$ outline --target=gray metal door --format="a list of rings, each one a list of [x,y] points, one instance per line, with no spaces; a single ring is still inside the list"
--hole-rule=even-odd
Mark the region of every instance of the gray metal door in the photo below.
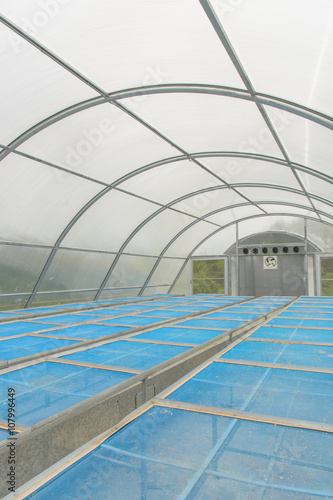
[[[283,255],[274,256],[270,255],[266,256],[260,255],[245,255],[239,257],[239,294],[247,296],[250,295],[258,296],[267,295],[278,295],[293,296],[306,295],[305,263],[304,260],[305,256],[301,254],[293,254]]]

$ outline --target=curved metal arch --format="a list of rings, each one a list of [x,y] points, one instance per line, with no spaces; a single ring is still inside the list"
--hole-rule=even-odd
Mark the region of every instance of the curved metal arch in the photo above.
[[[75,224],[88,209],[98,201],[112,189],[117,189],[118,183],[114,183],[98,193],[74,216],[70,222],[62,232],[58,238],[51,253],[50,254],[39,276],[28,300],[26,306],[27,308],[31,305],[46,274],[46,273],[50,266],[61,243]],[[131,240],[143,226],[149,222],[162,211],[168,208],[172,208],[173,205],[190,197],[207,192],[219,189],[229,189],[227,185],[215,186],[196,191],[183,196],[162,207],[140,224],[124,243],[119,252],[123,252],[124,249]],[[107,280],[111,275],[115,266],[119,259],[120,255],[119,253],[105,277],[98,292],[97,292],[95,300],[97,300]],[[277,189],[284,189],[298,194],[302,194],[301,191],[291,188],[277,187],[274,185],[271,186],[266,183],[265,187],[269,187]],[[124,191],[122,191],[134,196],[136,196],[131,193]],[[255,204],[249,200],[249,204]]]
[[[159,85],[144,86],[108,93],[107,101],[104,95],[86,100],[66,108],[44,119],[27,130],[15,139],[7,146],[8,150],[0,152],[0,161],[12,151],[34,135],[57,122],[67,117],[95,106],[108,103],[115,104],[118,100],[145,95],[159,94],[164,93],[190,93],[209,94],[248,100],[286,111],[319,124],[333,130],[333,118],[308,107],[302,106],[294,102],[265,94],[256,94],[254,98],[248,91],[232,87],[200,84],[173,84],[165,85],[157,84]],[[125,112],[129,111],[123,106],[119,107]]]
[[[170,293],[173,288],[177,282],[186,265],[196,250],[206,241],[210,238],[214,236],[220,231],[224,230],[228,227],[238,223],[257,218],[267,217],[267,215],[259,214],[254,216],[250,216],[227,224],[222,228],[218,229],[211,234],[202,239],[192,250],[188,255],[184,261],[184,262],[176,276],[172,284],[167,293]],[[320,221],[312,217],[300,215],[298,214],[277,213],[273,214],[269,214],[268,216],[286,216],[294,217],[308,220],[312,220],[328,226],[333,227],[333,222],[332,224],[325,221]]]
[[[161,260],[166,252],[175,241],[194,225],[201,221],[199,220],[194,221],[184,228],[176,235],[171,239],[161,252],[151,271],[145,281],[138,295],[142,295],[146,287],[149,283]],[[227,210],[231,210],[237,208],[241,206],[246,206],[250,204],[246,203],[243,203],[232,206],[226,207],[222,209],[217,209],[209,213],[202,217],[202,221],[203,220],[216,214]],[[287,203],[280,203],[280,205],[287,206],[291,206],[297,208],[301,208],[309,211],[316,212],[313,210],[306,206],[298,204],[285,202]],[[240,222],[244,219],[240,219],[231,223],[229,223],[216,231],[218,231],[227,227],[237,222]],[[333,217],[323,211],[321,214],[332,218],[332,223],[326,223],[333,226]],[[262,203],[266,204],[270,204],[275,205],[275,202],[270,201]],[[311,218],[313,221],[322,222],[316,218]],[[275,213],[266,215],[267,216],[275,216]],[[255,216],[243,218],[246,220]],[[291,216],[291,214],[285,213],[286,216]],[[304,218],[307,216],[299,216]],[[216,234],[215,230],[212,234]]]

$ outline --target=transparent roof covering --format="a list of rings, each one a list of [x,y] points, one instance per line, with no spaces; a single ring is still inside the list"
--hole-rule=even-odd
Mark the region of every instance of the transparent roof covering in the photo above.
[[[0,0],[1,85],[0,156],[0,266],[21,272],[25,293],[74,289],[99,289],[116,284],[139,285],[152,275],[155,285],[172,282],[188,255],[213,255],[234,244],[236,222],[245,233],[266,231],[276,227],[288,231],[295,220],[309,219],[329,232],[333,223],[332,155],[333,117],[333,4],[331,0],[249,0],[242,2],[211,0],[15,0]]]

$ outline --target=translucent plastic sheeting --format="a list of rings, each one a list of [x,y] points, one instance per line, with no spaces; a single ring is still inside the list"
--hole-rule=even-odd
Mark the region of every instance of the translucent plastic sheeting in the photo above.
[[[159,255],[169,242],[174,237],[191,223],[195,221],[194,218],[172,210],[166,209],[156,216],[141,228],[139,232],[133,236],[126,247],[127,252],[143,253],[153,255]],[[208,223],[207,226],[211,226]],[[178,255],[179,258],[182,255]]]
[[[151,285],[156,285],[164,283],[172,283],[176,277],[184,262],[184,260],[180,259],[176,259],[162,258],[159,263],[157,267],[151,277],[148,284]],[[181,254],[183,252],[179,252],[176,249],[175,253]]]
[[[157,205],[114,190],[111,190],[91,206],[80,218],[76,223],[63,241],[63,246],[112,251],[118,251],[124,241],[132,231],[136,229],[138,225],[159,208]],[[121,224],[112,224],[112,229],[110,232],[110,214],[119,214],[119,207],[121,207]],[[106,229],[101,231],[102,226]]]
[[[53,245],[67,225],[82,207],[86,203],[100,191],[101,187],[82,178],[76,177],[65,172],[60,172],[55,169],[23,157],[17,158],[12,155],[2,160],[0,175],[0,196],[3,204],[7,209],[1,217],[0,229],[3,240],[11,241],[19,243],[46,244]],[[25,195],[29,192],[29,196]]]
[[[299,327],[320,328],[333,328],[333,320],[325,319],[321,319],[317,320],[315,319],[297,318],[299,319],[293,318],[288,318],[279,316],[279,317],[273,319],[268,323],[273,326],[295,326]]]
[[[332,494],[331,480],[332,434],[284,427],[255,422],[242,421],[213,415],[168,408],[155,407],[149,410],[112,436],[85,457],[74,464],[29,497],[35,499],[72,497],[79,498],[85,495],[91,498],[113,498],[138,500],[144,498],[163,498],[167,499],[184,498],[198,499],[217,498],[230,500],[244,496],[244,491],[254,500],[265,498],[272,500],[292,498],[299,500],[330,498]],[[307,473],[303,473],[305,465]]]
[[[288,126],[280,129],[279,134],[291,158],[291,161],[312,168],[330,176],[332,175],[330,156],[330,150],[329,146],[333,137],[333,131],[312,121],[301,118],[290,113],[286,113],[286,117],[289,118]],[[270,117],[272,115],[272,111],[270,107],[266,105],[265,109]]]
[[[221,330],[217,331],[215,330],[182,328],[172,327],[160,327],[162,328],[157,328],[146,333],[140,334],[135,336],[136,339],[153,340],[169,342],[169,341],[173,342],[188,343],[200,344],[212,339],[225,332]]]
[[[52,249],[47,249],[10,245],[0,245],[0,294],[13,293],[23,293],[32,291],[35,283],[43,269],[43,268]]]
[[[308,221],[308,230],[311,235],[311,241],[319,247],[322,251],[327,252],[332,252],[333,236],[333,228],[327,225],[324,225],[317,222],[312,221]]]
[[[261,153],[281,158],[281,153],[274,140],[270,140],[271,133],[266,129],[266,125],[259,111],[254,103],[238,99],[231,99],[227,97],[207,94],[177,93],[172,94],[149,95],[140,105],[140,116],[188,152],[227,151],[252,152],[252,148],[249,140],[251,136],[255,136],[264,129],[269,139],[263,145]],[[132,110],[133,105],[128,98],[121,101]],[[200,162],[205,164],[204,159]]]
[[[159,138],[118,108],[109,104],[101,104],[67,117],[47,127],[21,145],[18,149],[23,152],[33,155],[66,168],[74,172],[86,175],[101,182],[111,183],[117,181],[130,172],[161,159],[174,156],[178,152],[166,142]],[[110,157],[112,161],[112,168],[110,168]]]
[[[291,194],[290,191],[277,188],[272,188],[264,186],[260,186],[260,183],[252,187],[244,187],[241,185],[238,186],[239,191],[247,197],[253,200],[255,203],[260,202],[266,201],[286,202],[290,202],[298,204],[306,208],[311,208],[311,205],[304,193],[303,195],[299,187],[300,192]]]
[[[0,37],[2,49],[1,58],[1,64],[5,69],[2,80],[2,91],[7,97],[3,102],[2,108],[4,120],[0,132],[0,142],[8,144],[18,136],[37,123],[64,108],[83,100],[97,96],[94,91],[59,65],[53,61],[5,26],[1,24]],[[13,99],[17,106],[14,114],[12,109]],[[4,1],[0,5],[1,13],[3,14]],[[38,101],[44,105],[36,105],[36,96],[38,96]],[[22,85],[22,71],[24,71],[24,85]]]
[[[88,398],[133,376],[132,374],[106,370],[49,362],[44,362],[0,375],[0,395],[2,412],[0,418],[5,419],[6,408],[5,403],[8,399],[8,388],[14,387],[16,394],[16,420],[18,424],[32,425]]]
[[[166,251],[165,255],[169,257],[178,257],[184,255],[189,255],[193,248],[197,246],[201,241],[215,232],[218,227],[214,224],[210,224],[206,221],[201,221],[188,228],[182,234],[178,234],[176,239]],[[171,275],[172,281],[173,281],[177,274],[176,272],[172,277]]]
[[[14,322],[6,324],[0,324],[0,336],[4,337],[23,334],[27,333],[38,332],[44,330],[50,329],[50,325],[44,324],[45,325],[35,323],[31,323],[23,321],[18,322]]]
[[[88,324],[86,325],[80,325],[72,327],[64,328],[60,330],[52,330],[48,335],[57,335],[63,337],[84,338],[82,339],[98,338],[102,336],[110,335],[123,332],[129,328],[124,327],[110,326],[106,326],[94,324],[92,325]]]
[[[245,203],[245,206],[234,206],[225,210],[220,211],[214,215],[205,218],[205,220],[224,227],[234,223],[239,220],[252,216],[261,214],[262,210],[251,204],[246,204],[246,199],[240,203],[242,204]],[[225,239],[228,229],[233,229],[233,232],[235,232],[235,227],[227,227],[227,229],[223,229],[223,236],[220,245],[223,245],[224,250],[228,247],[225,247]],[[221,246],[220,246],[219,251],[217,254],[221,254]],[[211,250],[211,254],[215,252]],[[223,196],[224,198],[225,193],[224,191]]]
[[[237,365],[217,362],[211,364],[169,395],[167,399],[211,406],[215,406],[297,419],[304,419],[329,423],[333,423],[333,397],[332,376],[327,374],[249,366]]]
[[[130,286],[143,286],[147,276],[156,262],[156,258],[127,255],[122,255],[119,259],[104,288],[111,288],[121,286],[121,287]]]
[[[62,339],[56,339],[44,338],[29,336],[26,336],[13,339],[0,341],[0,360],[10,360],[43,352],[71,345],[77,343],[77,341],[66,340]]]
[[[100,3],[96,10],[94,2],[89,0],[78,14],[77,10],[78,2],[56,4],[58,8],[53,19],[49,19],[48,27],[35,33],[37,39],[46,44],[54,51],[62,54],[75,67],[109,92],[119,89],[151,84],[181,82],[190,82],[220,84],[222,80],[227,85],[245,88],[241,80],[214,32],[200,5],[189,0],[179,3],[175,0],[156,3],[150,0],[139,6],[134,0],[126,0],[120,5],[114,1]],[[35,10],[20,1],[17,8],[21,15],[26,15],[31,22],[40,8]],[[11,9],[2,1],[3,11],[12,19],[22,25],[22,20],[15,9]],[[102,60],[108,60],[109,64],[100,66],[96,60],[95,53],[99,53]],[[73,29],[69,32],[62,32],[61,27],[65,20]],[[110,53],[109,48],[119,45],[119,51]],[[91,28],[87,34],[83,29],[84,25]],[[147,37],[142,37],[142,33],[150,33]],[[201,43],[205,39],[205,50]],[[107,26],[113,26],[111,33]],[[174,34],[170,38],[170,28]],[[201,40],[196,37],[199,31]],[[191,22],[187,19],[191,13]],[[127,29],[131,29],[131,38]]]
[[[329,368],[333,368],[333,347],[325,346],[301,345],[277,343],[257,341],[242,341],[225,354],[223,355],[223,359],[235,359],[253,361],[270,362],[282,364],[297,365],[314,367]]]
[[[331,29],[332,5],[329,0],[321,0],[319,9],[314,9],[311,0],[297,0],[291,4],[286,0],[270,3],[260,0],[235,6],[222,4],[217,0],[213,0],[212,4],[224,27],[232,43],[247,71],[257,92],[263,92],[303,104],[328,114],[333,114],[333,103],[328,90],[329,62],[332,58],[332,33]],[[289,125],[282,120],[275,125],[280,129]],[[281,74],[289,75],[288,79],[281,78]],[[273,69],[268,72],[264,69],[268,67]],[[320,64],[318,64],[318,54],[320,54]],[[300,53],[306,55],[306,57],[300,57]],[[301,50],[299,43],[302,39]],[[288,11],[288,18],[284,15]]]
[[[224,208],[227,214],[229,207],[235,207],[249,202],[242,196],[233,190],[230,190],[222,185],[220,189],[212,189],[204,191],[187,198],[174,204],[174,208],[175,208],[199,217],[205,216],[216,210],[221,210],[222,215],[224,212]],[[227,220],[222,226],[226,224],[229,221]],[[205,184],[202,189],[206,188]]]
[[[144,343],[125,341],[117,341],[111,343],[89,349],[79,352],[70,354],[60,359],[66,359],[96,363],[107,365],[131,368],[142,370],[146,370],[188,350],[190,347]]]
[[[279,163],[279,159],[271,161],[263,161],[263,159],[254,159],[235,157],[216,157],[203,159],[205,165],[223,178],[225,178],[228,183],[233,184],[241,182],[248,182],[252,184],[269,183],[274,183],[299,189],[299,185],[290,167],[287,165]],[[268,132],[263,130],[261,133],[262,139],[267,140],[268,136]],[[253,142],[260,143],[260,137],[256,138],[251,137]]]
[[[203,186],[207,187],[220,186],[225,184],[193,162],[185,159],[181,161],[167,163],[145,171],[138,175],[133,177],[128,180],[123,182],[121,187],[126,190],[161,203],[166,204],[176,199],[201,189]]]
[[[245,238],[258,232],[258,223],[260,219],[260,232],[272,232],[276,231],[286,233],[291,233],[296,236],[304,237],[304,221],[301,219],[293,217],[286,217],[288,216],[281,217],[273,215],[271,216],[259,219],[248,220],[240,223],[238,227],[239,229],[239,239]],[[286,201],[290,201],[291,197],[291,194],[289,194],[289,199]],[[292,197],[295,195],[293,193]],[[272,198],[267,198],[270,200]]]
[[[195,249],[191,253],[192,257],[199,256],[221,255],[235,242],[236,234],[236,225],[234,224],[218,232],[214,235],[212,235],[209,239],[204,241]],[[259,212],[257,208],[250,206],[249,210],[255,209],[257,216]]]
[[[283,327],[261,327],[253,333],[250,337],[266,339],[288,340],[299,341],[318,342],[322,342],[333,343],[333,330],[315,329],[289,328]]]
[[[65,250],[58,250],[55,257],[52,262],[44,277],[40,287],[40,291],[53,291],[67,289],[71,290],[99,288],[105,276],[115,257],[114,255],[88,252],[81,252]],[[83,274],[82,269],[85,270]]]

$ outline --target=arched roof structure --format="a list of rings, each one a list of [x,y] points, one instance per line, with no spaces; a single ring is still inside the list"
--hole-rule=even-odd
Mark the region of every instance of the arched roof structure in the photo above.
[[[31,304],[39,295],[70,291],[83,298],[101,298],[115,288],[141,293],[158,291],[167,292],[190,256],[201,251],[207,254],[220,240],[226,249],[234,242],[229,228],[255,221],[256,232],[267,230],[267,221],[310,220],[313,230],[319,226],[328,232],[333,223],[332,171],[333,99],[331,85],[333,62],[333,3],[329,0],[110,0],[18,0],[11,2],[0,0],[1,24],[2,109],[0,143],[0,179],[2,215],[0,223],[0,256],[2,268],[18,274],[18,281],[1,289],[2,294],[22,296],[22,303]]]

